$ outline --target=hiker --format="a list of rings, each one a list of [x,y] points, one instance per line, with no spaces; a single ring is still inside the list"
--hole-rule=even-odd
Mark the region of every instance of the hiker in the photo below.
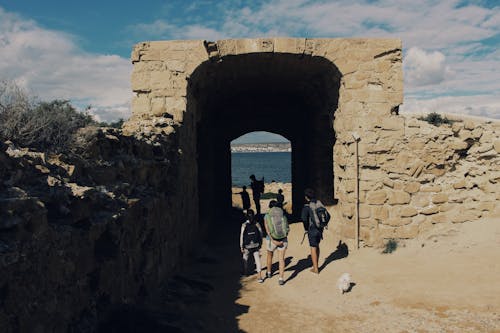
[[[284,199],[283,190],[281,189],[279,189],[276,198],[278,206],[283,209],[284,203]]]
[[[260,199],[261,195],[264,191],[264,180],[257,180],[254,174],[253,176],[253,173],[250,177],[251,183],[250,185],[252,189],[252,196],[255,204],[257,215],[260,216],[261,212]]]
[[[239,193],[241,197],[243,209],[246,213],[250,206],[250,198],[248,192],[246,191],[247,187],[245,186],[242,187],[242,192]]]
[[[304,191],[306,201],[301,213],[302,220],[305,232],[307,233],[311,252],[312,267],[311,272],[319,274],[318,262],[320,254],[320,249],[319,244],[323,237],[323,227],[320,223],[317,212],[317,207],[321,207],[327,216],[326,221],[327,224],[330,217],[328,213],[321,202],[316,199],[314,190],[309,188]]]
[[[248,274],[248,263],[250,255],[253,255],[258,275],[258,282],[261,283],[263,282],[260,256],[260,247],[261,249],[263,235],[261,227],[256,221],[254,212],[252,209],[248,209],[246,216],[247,220],[242,224],[240,234],[240,249],[242,254],[243,264],[243,274],[246,275]]]
[[[269,204],[269,210],[264,217],[265,227],[267,234],[266,238],[267,248],[267,264],[266,277],[271,279],[272,273],[272,266],[273,254],[276,249],[278,250],[279,262],[279,279],[278,281],[279,285],[284,285],[285,253],[288,243],[287,237],[289,230],[288,221],[281,208],[277,206],[277,200],[271,200]]]

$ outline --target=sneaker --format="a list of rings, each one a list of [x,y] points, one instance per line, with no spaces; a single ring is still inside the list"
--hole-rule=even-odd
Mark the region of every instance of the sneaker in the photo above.
[[[272,277],[272,273],[270,272],[266,272],[266,278],[271,278]]]
[[[258,283],[263,283],[264,281],[264,279],[262,278],[258,278],[257,282],[258,280]]]
[[[284,285],[284,280],[281,278],[280,277],[278,282],[280,286]]]

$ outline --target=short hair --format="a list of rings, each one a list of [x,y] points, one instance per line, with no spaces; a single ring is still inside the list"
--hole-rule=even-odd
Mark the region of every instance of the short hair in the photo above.
[[[283,191],[282,189],[279,189],[278,192],[279,193],[281,194]]]
[[[251,179],[255,179],[256,178],[254,174],[253,174],[248,177]]]
[[[310,199],[314,199],[315,197],[315,193],[313,189],[309,188],[305,189],[304,193],[306,197]]]
[[[245,189],[248,187],[244,186],[242,188],[243,190],[247,190]]]
[[[277,201],[275,200],[271,200],[269,203],[269,208],[272,208],[277,206]]]
[[[250,222],[253,222],[254,220],[255,214],[253,210],[252,209],[248,209],[246,213],[246,216]]]

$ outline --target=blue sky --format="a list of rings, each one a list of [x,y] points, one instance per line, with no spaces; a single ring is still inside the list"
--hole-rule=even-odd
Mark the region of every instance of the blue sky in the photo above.
[[[301,0],[277,0],[241,1],[237,0],[201,1],[71,1],[0,0],[0,80],[14,81],[42,99],[65,98],[80,106],[92,105],[92,113],[101,120],[109,121],[129,117],[131,100],[130,77],[132,66],[129,59],[132,46],[139,41],[169,39],[201,39],[214,40],[227,38],[276,37],[379,37],[402,38],[404,49],[405,98],[401,112],[438,112],[459,113],[500,119],[500,4],[499,0],[479,1],[437,0],[349,0],[327,1]]]

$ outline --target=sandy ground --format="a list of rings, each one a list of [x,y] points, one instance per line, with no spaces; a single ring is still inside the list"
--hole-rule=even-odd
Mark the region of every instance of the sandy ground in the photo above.
[[[327,231],[321,248],[322,254],[320,265],[330,256],[319,275],[309,272],[308,245],[301,245],[302,226],[294,223],[289,237],[290,246],[286,256],[290,258],[285,277],[287,283],[279,287],[276,275],[259,285],[253,276],[242,278],[242,289],[237,303],[249,306],[248,312],[238,316],[239,328],[246,332],[265,332],[271,329],[277,332],[500,332],[500,218],[491,218],[470,223],[443,226],[432,236],[424,235],[419,239],[410,241],[390,254],[381,254],[381,250],[366,248],[356,251],[350,251],[345,258],[337,250],[338,241]],[[350,273],[355,284],[350,292],[342,295],[337,291],[336,282],[339,276],[345,272]]]
[[[340,246],[333,230],[326,230],[321,244],[320,275],[310,272],[309,247],[306,240],[301,246],[303,231],[302,223],[292,224],[289,236],[289,247],[286,253],[285,286],[278,286],[276,257],[273,264],[273,276],[259,285],[255,275],[242,277],[238,240],[241,217],[236,209],[232,218],[228,217],[226,230],[199,247],[193,261],[185,266],[159,294],[161,300],[156,311],[150,313],[169,330],[161,329],[157,332],[382,332],[500,332],[500,216],[459,224],[441,224],[417,239],[401,242],[396,250],[389,254],[382,254],[382,249],[366,248],[355,250]],[[350,292],[341,295],[337,288],[337,280],[344,271],[350,273],[354,284]],[[274,184],[278,189],[289,185]],[[265,250],[261,261],[265,267]],[[266,187],[266,192],[276,190]],[[288,188],[284,197],[289,198]],[[233,195],[236,201],[240,195]]]

